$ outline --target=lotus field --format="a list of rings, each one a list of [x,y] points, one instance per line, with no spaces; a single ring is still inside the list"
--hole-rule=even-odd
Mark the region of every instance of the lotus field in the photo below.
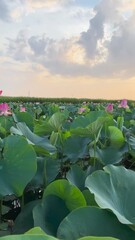
[[[55,239],[72,240],[135,240],[135,133],[135,106],[134,102],[128,103],[126,98],[114,104],[104,102],[100,103],[86,102],[76,104],[66,103],[50,103],[12,102],[0,104],[0,232],[1,240],[37,240],[51,240]]]

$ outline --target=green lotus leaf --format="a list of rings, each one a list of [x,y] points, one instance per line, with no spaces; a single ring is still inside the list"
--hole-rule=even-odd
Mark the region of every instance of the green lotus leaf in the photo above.
[[[62,125],[65,121],[68,116],[68,114],[66,113],[65,113],[58,112],[54,113],[51,117],[48,122],[53,129],[53,131],[57,132],[60,128],[61,130]]]
[[[123,117],[119,116],[117,118],[117,126],[121,131],[123,129],[124,121],[124,117],[122,116]]]
[[[68,113],[66,112],[57,112],[55,113],[51,116],[49,120],[47,118],[44,122],[43,120],[42,122],[35,125],[34,130],[35,133],[41,136],[45,135],[49,135],[53,132],[57,132],[62,126],[68,116]]]
[[[92,193],[87,189],[83,190],[82,192],[85,198],[87,205],[88,206],[98,206],[98,204],[96,203],[94,194]]]
[[[123,152],[114,147],[110,146],[107,147],[103,149],[99,149],[101,148],[96,147],[96,149],[95,153],[94,153],[94,149],[92,147],[89,151],[91,157],[94,157],[94,154],[95,154],[96,154],[96,158],[100,160],[100,161],[103,165],[114,164],[118,163],[122,160],[123,156]]]
[[[135,137],[131,136],[129,138],[129,143],[133,150],[135,150]]]
[[[0,161],[0,195],[1,199],[2,197],[7,195],[14,194],[18,196],[21,196],[25,187],[30,181],[32,179],[36,172],[37,166],[36,155],[34,150],[32,146],[30,146],[24,138],[25,137],[19,136],[8,136],[4,141],[4,146]]]
[[[20,213],[15,220],[13,230],[13,234],[22,234],[24,233],[33,227],[34,227],[34,223],[32,211],[35,206],[41,202],[41,200],[34,200],[36,201],[32,201],[28,203],[22,208]]]
[[[40,227],[35,227],[31,229],[24,234],[26,235],[30,235],[37,236],[35,235],[39,236],[37,237],[44,236],[44,240],[55,240],[58,238],[55,238],[46,234]]]
[[[34,187],[38,188],[44,186],[44,185],[47,186],[50,182],[54,180],[58,174],[60,170],[60,163],[57,159],[53,159],[49,158],[38,157],[37,160],[37,170],[36,174],[32,180],[29,184],[29,187]]]
[[[53,129],[53,127],[46,121],[43,122],[39,124],[38,122],[34,127],[34,133],[40,136],[50,135],[52,133]]]
[[[56,240],[58,239],[51,236],[46,235],[39,227],[36,227],[32,229],[27,232],[23,235],[13,235],[9,236],[1,237],[1,240]]]
[[[48,185],[44,192],[44,197],[43,195],[42,203],[34,208],[33,210],[34,226],[40,226],[46,233],[51,235],[56,236],[57,230],[59,225],[64,218],[73,210],[82,206],[86,206],[86,202],[84,197],[83,195],[78,188],[72,185],[66,180],[57,180]]]
[[[42,203],[34,207],[33,212],[34,226],[40,226],[47,234],[51,235],[56,236],[57,231],[58,227],[61,222],[70,212],[70,211],[66,205],[65,201],[59,197],[58,197],[54,195],[50,195],[48,196],[42,200]]]
[[[121,130],[118,128],[114,126],[109,126],[108,128],[110,136],[111,147],[112,146],[118,148],[122,147],[125,141],[125,139]]]
[[[115,238],[109,237],[94,237],[89,236],[81,238],[77,239],[79,240],[120,240]]]
[[[27,127],[28,126],[32,131],[34,127],[34,120],[31,114],[27,112],[18,112],[15,114],[13,114],[14,120],[17,122],[22,122],[26,123]]]
[[[44,196],[42,197],[46,198],[45,197],[50,195],[54,195],[64,200],[67,207],[70,211],[71,211],[77,208],[82,206],[86,206],[86,202],[84,197],[80,190],[75,186],[71,185],[68,181],[64,179],[60,179],[53,182],[48,185],[44,192]]]
[[[95,136],[96,137],[96,141],[97,141],[99,137],[104,124],[109,121],[110,121],[110,118],[108,116],[104,117],[106,116],[102,117],[98,117],[94,122],[92,122],[89,124],[84,128],[80,127],[80,126],[76,128],[70,130],[71,134],[74,135],[84,137],[88,137],[94,140],[95,140]]]
[[[69,159],[73,162],[79,161],[78,160],[79,158],[83,158],[87,154],[88,150],[87,143],[88,145],[89,140],[88,138],[84,138],[75,136],[72,136],[68,138],[64,141],[63,151],[64,155],[66,155],[68,159]]]
[[[78,127],[74,129],[71,129],[70,131],[71,135],[75,135],[75,136],[88,138],[89,137],[90,138],[91,137],[91,133],[88,131],[87,127],[83,128],[82,127]]]
[[[135,172],[131,170],[128,170],[122,166],[117,166],[109,165],[105,167],[104,166],[104,171],[100,170],[95,172],[91,175],[88,176],[86,180],[86,187],[95,195],[95,199],[98,204],[101,208],[106,208],[112,210],[119,220],[121,222],[125,224],[130,224],[134,226],[135,224],[135,210],[134,206],[135,200],[135,191],[134,193],[135,185]]]
[[[72,166],[71,166],[70,170],[67,172],[66,177],[70,183],[76,186],[82,191],[85,189],[85,180],[87,176],[87,172],[83,171],[81,167],[78,165],[74,165]]]
[[[5,116],[0,116],[0,133],[2,133],[2,136],[6,136],[6,134],[10,132],[10,128],[14,125],[13,118],[10,116],[9,115],[7,119],[7,116],[5,119]]]
[[[84,116],[80,116],[76,118],[75,119],[71,125],[71,129],[73,129],[77,128],[81,126],[83,128],[87,127],[88,125],[97,120],[97,118],[103,116],[107,114],[103,111],[92,111],[90,112],[86,115]]]
[[[32,235],[30,234],[37,235],[46,235],[46,233],[39,227],[36,227],[32,228],[25,233],[25,235]]]
[[[16,124],[17,128],[11,127],[10,131],[12,131],[10,132],[18,135],[22,135],[25,136],[28,142],[32,144],[40,147],[44,149],[50,153],[52,154],[56,152],[56,148],[52,145],[50,143],[47,137],[41,137],[35,134],[29,129],[25,123],[20,122]]]
[[[57,233],[57,237],[60,239],[69,240],[75,240],[79,238],[87,236],[104,237],[112,237],[117,238],[121,240],[128,240],[126,239],[134,240],[135,238],[135,232],[128,227],[128,226],[121,224],[113,213],[106,210],[95,207],[82,207],[73,211],[65,218],[63,220],[59,226],[58,229]]]

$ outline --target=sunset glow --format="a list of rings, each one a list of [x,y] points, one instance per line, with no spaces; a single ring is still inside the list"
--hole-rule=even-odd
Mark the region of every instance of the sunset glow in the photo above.
[[[134,0],[91,0],[29,0],[0,0],[0,27],[1,31],[0,46],[0,74],[1,78],[0,83],[3,95],[10,96],[53,97],[63,97],[117,99],[131,99],[135,100],[135,69],[134,65],[135,61],[135,5]]]

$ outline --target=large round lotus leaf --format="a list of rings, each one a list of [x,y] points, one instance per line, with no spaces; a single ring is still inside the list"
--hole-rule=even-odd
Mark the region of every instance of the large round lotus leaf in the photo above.
[[[94,194],[92,193],[87,189],[83,190],[82,192],[85,198],[87,205],[88,206],[98,206],[98,204],[96,203]]]
[[[43,137],[45,138],[39,136],[35,134],[27,127],[26,123],[22,122],[19,122],[16,124],[17,128],[13,127],[12,126],[10,130],[11,132],[11,133],[19,135],[23,135],[27,140],[27,141],[35,146],[42,148],[44,150],[45,150],[50,153],[53,154],[56,152],[56,148],[52,145],[50,143],[47,137]]]
[[[34,200],[36,201],[32,201],[25,205],[24,206],[21,210],[20,214],[19,214],[15,220],[13,230],[13,234],[22,234],[24,233],[33,227],[34,227],[34,222],[33,215],[32,211],[35,206],[39,204],[40,204],[41,200]]]
[[[103,149],[101,149],[97,147],[95,153],[93,148],[92,147],[89,151],[91,157],[95,157],[94,156],[96,153],[96,157],[101,161],[103,165],[114,164],[118,163],[122,160],[123,156],[123,152],[114,147],[110,146],[107,147]]]
[[[0,195],[1,199],[2,197],[7,195],[14,194],[18,196],[22,195],[24,189],[28,183],[33,177],[35,175],[37,166],[36,161],[36,155],[34,150],[33,149],[22,136],[9,136],[5,139],[4,143],[4,147],[2,155],[1,153],[0,166]]]
[[[2,134],[2,136],[6,136],[4,134],[11,132],[10,131],[10,129],[13,125],[13,118],[10,116],[9,115],[7,119],[5,116],[0,116],[0,131]]]
[[[67,115],[67,114],[61,112],[57,112],[53,114],[50,118],[48,122],[53,129],[53,131],[57,131],[56,132],[62,127],[62,125],[65,121],[68,116]]]
[[[14,114],[14,118],[16,122],[25,122],[28,127],[32,130],[33,130],[34,126],[34,120],[31,114],[27,112],[16,112],[18,113]]]
[[[1,237],[1,240],[56,240],[58,239],[51,236],[46,235],[39,227],[35,227],[37,228],[34,228],[27,232],[23,235],[14,235],[3,237]]]
[[[79,240],[120,240],[115,238],[109,237],[94,237],[89,236],[81,238],[77,239]]]
[[[52,159],[48,157],[49,158],[41,157],[37,157],[37,170],[36,174],[32,180],[29,184],[29,187],[39,188],[40,186],[47,185],[55,179],[58,174],[60,170],[60,161],[56,159]]]
[[[112,237],[117,238],[121,240],[129,240],[127,239],[134,240],[135,238],[135,232],[128,227],[128,226],[121,224],[113,213],[106,210],[95,207],[83,207],[77,209],[73,211],[64,219],[63,220],[60,225],[57,232],[57,237],[60,239],[69,240],[76,240],[79,238],[86,236],[93,236]]]
[[[80,190],[75,186],[71,185],[67,180],[57,180],[53,182],[45,189],[44,195],[42,201],[42,203],[34,208],[33,210],[34,226],[40,226],[46,233],[51,235],[56,236],[57,230],[59,225],[64,218],[74,209],[78,208],[82,206],[86,206],[86,202],[84,197]]]
[[[66,155],[68,159],[69,159],[74,163],[78,161],[78,159],[80,159],[86,156],[87,152],[88,152],[87,147],[88,149],[87,145],[89,141],[89,139],[87,138],[85,138],[77,136],[72,136],[68,138],[64,141],[64,144],[63,149],[64,155]]]
[[[85,128],[87,126],[91,123],[97,120],[98,117],[104,116],[107,114],[103,111],[90,111],[87,115],[83,116],[76,117],[72,123],[71,124],[71,129],[77,128],[81,126],[81,127]]]
[[[119,221],[125,224],[135,224],[135,190],[135,172],[131,170],[128,170],[122,166],[117,166],[109,165],[105,167],[104,166],[104,171],[100,170],[95,172],[91,175],[88,176],[86,180],[86,187],[88,187],[91,192],[94,193],[96,201],[101,208],[107,208],[113,211],[113,213],[118,217]]]
[[[71,166],[70,170],[67,172],[66,177],[71,184],[77,186],[82,192],[85,188],[85,180],[88,175],[86,171],[83,171],[83,170],[80,166],[76,164],[76,165]]]
[[[123,143],[124,145],[125,140],[123,134],[121,130],[114,126],[109,126],[108,129],[110,136],[111,147],[112,146],[118,148],[122,147]]]
[[[58,197],[54,195],[50,195],[43,199],[41,204],[37,205],[33,210],[34,227],[35,226],[40,226],[47,234],[51,235],[56,236],[57,231],[58,227],[61,222],[70,212],[65,203],[65,201]]]
[[[80,190],[75,186],[71,185],[68,181],[64,179],[60,179],[53,182],[48,185],[44,192],[44,197],[48,196],[49,195],[54,195],[64,200],[67,207],[70,211],[71,211],[77,208],[82,206],[86,206],[86,202],[84,197]]]

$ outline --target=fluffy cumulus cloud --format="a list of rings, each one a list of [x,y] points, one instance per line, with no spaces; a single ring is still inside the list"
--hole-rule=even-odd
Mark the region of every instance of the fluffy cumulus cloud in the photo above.
[[[8,21],[10,18],[10,13],[7,3],[3,0],[1,0],[0,3],[0,19],[6,21],[4,20]]]
[[[82,32],[79,42],[85,50],[86,55],[88,59],[93,59],[97,58],[96,63],[89,73],[99,76],[112,76],[116,77],[121,76],[129,77],[135,74],[134,66],[135,56],[134,44],[135,40],[135,16],[133,13],[130,18],[125,18],[126,14],[122,15],[125,8],[122,7],[126,5],[125,1],[119,1],[107,0],[102,0],[95,8],[96,15],[90,20],[90,24],[88,29],[86,32]],[[105,27],[110,25],[110,38],[106,37]],[[128,4],[128,7],[130,3],[131,5],[131,0]],[[103,59],[103,61],[100,60]]]
[[[9,37],[7,38],[8,42],[7,51],[7,55],[14,59],[14,60],[19,61],[23,61],[21,62],[27,61],[28,58],[29,60],[30,52],[30,51],[28,43],[28,32],[27,30],[23,30],[21,31],[20,31],[16,38],[17,39],[13,39]]]
[[[35,35],[37,34],[29,36],[29,32],[25,31],[20,31],[15,39],[11,38],[8,38],[8,45],[6,54],[15,60],[24,62],[25,61],[39,64],[52,73],[63,75],[69,75],[76,76],[85,75],[99,77],[106,77],[110,76],[115,78],[120,77],[132,77],[135,73],[134,65],[135,59],[135,50],[134,46],[135,40],[135,15],[132,11],[129,16],[126,10],[126,6],[128,7],[128,11],[131,10],[132,0],[127,1],[123,0],[113,1],[115,0],[101,0],[95,7],[93,10],[93,14],[89,22],[87,30],[81,32],[78,35],[68,39],[63,38],[58,40],[48,37],[45,33],[39,36]],[[44,7],[60,6],[60,5],[72,3],[72,0],[63,0],[41,1],[34,0],[24,1],[18,0],[19,3],[28,5],[32,9]],[[3,18],[8,19],[9,15],[9,9],[5,3],[9,1],[0,0],[0,5],[3,6],[5,14]],[[82,13],[82,9],[78,14]],[[88,9],[85,9],[88,14]]]
[[[135,60],[135,50],[134,46],[135,40],[135,15],[134,15],[128,19],[122,22],[119,25],[114,32],[110,42],[108,44],[107,42],[108,53],[109,53],[107,61],[108,65],[111,64],[112,66],[112,70],[119,74],[121,73],[124,77],[124,75],[126,76],[131,75],[131,76],[135,74],[134,64]]]
[[[73,1],[74,0],[45,0],[47,1],[41,0],[28,0],[30,1],[25,0],[25,2],[27,5],[29,9],[33,9],[48,8],[52,8],[62,6],[62,5],[66,5]]]
[[[40,64],[46,68],[47,68],[52,72],[60,74],[72,74],[70,72],[76,62],[77,67],[78,65],[80,60],[76,56],[78,49],[76,49],[76,39],[69,40],[63,39],[59,41],[49,38],[44,35],[42,36],[33,36],[29,37],[29,32],[24,30],[19,32],[19,33],[15,39],[8,38],[8,42],[9,42],[7,50],[7,55],[11,57],[13,59],[17,61],[23,62],[25,61]]]
[[[95,14],[95,16],[91,19],[89,23],[89,27],[87,31],[81,33],[80,41],[79,41],[86,50],[86,53],[89,58],[91,58],[100,53],[100,48],[102,44],[103,47],[103,41],[105,37],[105,24],[113,24],[119,22],[120,18],[115,2],[112,0],[103,0],[94,8]]]
[[[23,1],[21,0],[13,0],[15,1],[7,0],[1,0],[0,3],[0,20],[2,21],[11,22],[18,18],[19,18],[24,15],[25,9],[23,3]]]
[[[44,9],[44,11],[58,11],[56,10],[63,8],[61,7],[67,6],[75,0],[13,0],[15,1],[7,0],[0,0],[0,20],[5,21],[11,22],[21,18],[22,17],[29,14],[29,13],[37,10]]]
[[[134,10],[135,8],[135,1],[133,0],[121,0],[120,5],[120,9],[124,11],[126,10],[127,12],[127,10],[131,11],[131,9]]]

